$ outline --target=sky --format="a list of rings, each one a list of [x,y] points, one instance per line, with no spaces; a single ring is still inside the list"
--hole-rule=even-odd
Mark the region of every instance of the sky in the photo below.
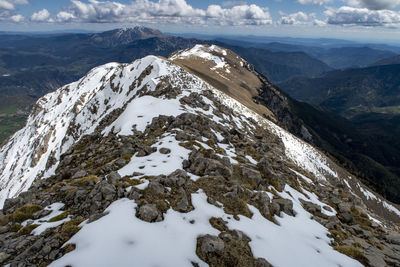
[[[156,28],[166,32],[179,33],[194,33],[211,34],[310,37],[323,37],[400,42],[400,0],[255,0],[251,1],[193,0],[79,0],[0,0],[0,31],[35,31],[78,30],[101,31],[120,27],[143,26]]]

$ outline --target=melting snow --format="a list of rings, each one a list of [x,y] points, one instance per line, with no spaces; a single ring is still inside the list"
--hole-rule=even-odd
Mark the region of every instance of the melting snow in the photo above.
[[[195,254],[197,237],[206,234],[218,235],[219,231],[209,225],[209,217],[221,217],[228,222],[227,226],[231,229],[237,229],[242,231],[253,240],[249,244],[255,257],[264,257],[275,266],[307,266],[311,267],[330,266],[362,266],[359,262],[339,253],[329,246],[330,240],[327,236],[328,230],[315,221],[310,219],[311,215],[303,209],[297,197],[302,194],[291,188],[285,188],[294,198],[287,193],[281,193],[284,197],[293,199],[296,218],[285,214],[280,217],[275,217],[281,226],[279,226],[265,219],[254,206],[249,206],[254,215],[251,219],[242,215],[237,222],[231,215],[224,213],[222,208],[217,208],[207,202],[207,196],[203,193],[192,194],[192,202],[195,209],[188,213],[180,213],[170,209],[164,216],[164,221],[153,223],[147,223],[135,217],[136,202],[126,199],[121,199],[114,202],[107,209],[110,213],[96,221],[86,225],[67,242],[76,244],[76,249],[54,262],[49,266],[118,266],[122,267],[135,265],[144,267],[151,266],[191,266],[191,262],[195,262],[202,266],[207,266]]]
[[[45,207],[45,210],[48,210],[52,212],[48,215],[44,217],[34,220],[29,219],[23,222],[22,223],[23,227],[29,224],[35,224],[39,225],[38,227],[34,229],[31,233],[35,235],[39,235],[49,228],[53,228],[58,226],[70,220],[69,216],[64,219],[57,221],[53,222],[49,222],[50,219],[63,213],[64,211],[59,210],[64,207],[64,204],[62,203],[57,202]]]
[[[135,172],[144,173],[147,175],[159,175],[164,174],[166,175],[171,173],[177,169],[182,169],[182,164],[183,160],[187,159],[191,151],[179,145],[179,142],[176,140],[174,135],[167,135],[160,139],[156,144],[151,147],[157,147],[157,151],[147,156],[143,157],[138,157],[134,155],[129,163],[117,172],[122,176],[127,176],[131,175]],[[169,148],[172,152],[168,154],[163,154],[158,150],[161,148]]]

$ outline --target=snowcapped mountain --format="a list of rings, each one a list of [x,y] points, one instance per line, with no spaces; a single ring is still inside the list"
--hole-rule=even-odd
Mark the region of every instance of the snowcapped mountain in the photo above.
[[[366,188],[360,181],[321,152],[277,125],[278,120],[272,110],[254,100],[261,93],[269,94],[276,105],[286,101],[250,64],[229,50],[215,46],[197,45],[191,49],[175,52],[169,59],[149,56],[128,64],[111,63],[95,68],[83,78],[41,98],[37,103],[24,128],[18,132],[0,150],[0,201],[4,216],[0,217],[0,263],[64,266],[260,266],[379,266],[400,264],[400,237],[399,232],[400,212],[397,207]]]

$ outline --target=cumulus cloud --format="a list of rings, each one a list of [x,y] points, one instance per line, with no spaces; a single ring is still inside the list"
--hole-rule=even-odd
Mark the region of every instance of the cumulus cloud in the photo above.
[[[30,3],[26,0],[0,0],[0,11],[1,9],[6,10],[14,10],[16,9],[16,5],[26,4]]]
[[[25,17],[24,16],[20,14],[17,14],[10,17],[10,18],[12,22],[19,23],[24,21],[25,19]]]
[[[0,19],[1,21],[5,20],[9,20],[14,21],[12,17],[14,16],[12,16],[15,12],[17,9],[17,5],[27,4],[30,3],[26,0],[0,0]],[[14,17],[14,18],[18,18],[16,17]]]
[[[352,7],[344,6],[337,9],[329,9],[325,11],[325,16],[326,14],[328,24],[343,25],[349,25],[372,26],[392,26],[400,24],[400,12],[393,11],[389,10],[370,10],[367,8],[358,8]]]
[[[156,2],[148,0],[137,0],[127,5],[113,1],[106,1],[102,2],[95,0],[91,0],[84,2],[77,0],[71,0],[71,5],[61,12],[57,14],[57,21],[62,22],[77,22],[100,23],[124,22],[147,23],[179,23],[202,24],[233,25],[258,25],[271,24],[272,20],[268,8],[263,8],[256,5],[235,5],[229,8],[223,7],[219,5],[210,5],[206,10],[194,8],[184,0],[160,0]]]
[[[45,22],[49,20],[50,16],[50,14],[48,10],[47,9],[43,9],[37,12],[33,13],[30,19],[31,21],[38,22]]]
[[[291,14],[287,14],[281,13],[282,15],[278,23],[280,24],[291,25],[305,24],[306,23],[309,21],[310,16],[303,12],[299,12]],[[313,15],[311,16],[312,18],[313,16]]]
[[[324,5],[329,3],[333,1],[334,0],[298,0],[299,3],[305,5],[310,5],[308,4],[317,5]]]
[[[347,0],[347,3],[353,7],[366,8],[373,10],[393,9],[394,8],[399,5],[400,5],[400,0]]]

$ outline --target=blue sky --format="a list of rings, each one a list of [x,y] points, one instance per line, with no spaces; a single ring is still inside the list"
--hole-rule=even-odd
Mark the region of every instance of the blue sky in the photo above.
[[[99,31],[119,27],[126,27],[138,25],[147,26],[170,32],[186,32],[205,33],[270,35],[276,36],[317,37],[328,37],[354,39],[370,39],[400,41],[400,0],[260,0],[238,1],[204,0],[199,1],[189,0],[78,0],[0,0],[0,30],[29,31],[63,30],[74,29]]]

